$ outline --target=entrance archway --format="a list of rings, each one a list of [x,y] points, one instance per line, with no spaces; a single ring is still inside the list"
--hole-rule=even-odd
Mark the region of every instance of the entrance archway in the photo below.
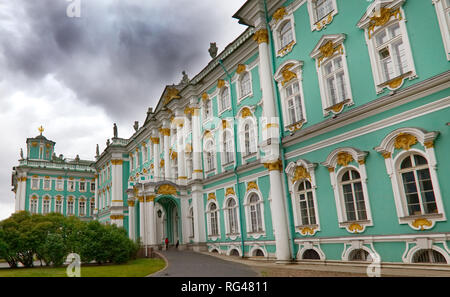
[[[156,238],[158,243],[163,245],[166,237],[169,239],[169,245],[175,245],[178,239],[181,243],[182,238],[181,229],[180,208],[177,202],[173,197],[169,196],[162,196],[155,199],[156,231]]]

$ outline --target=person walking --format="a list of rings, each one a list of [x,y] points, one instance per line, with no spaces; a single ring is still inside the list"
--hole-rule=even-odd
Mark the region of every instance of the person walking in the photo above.
[[[167,237],[166,238],[165,240],[166,250],[168,250],[169,241]]]
[[[176,249],[178,249],[179,244],[179,240],[177,240],[176,245]]]

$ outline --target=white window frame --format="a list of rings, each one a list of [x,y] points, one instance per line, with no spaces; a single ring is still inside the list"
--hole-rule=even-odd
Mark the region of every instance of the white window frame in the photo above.
[[[323,35],[311,53],[310,56],[316,60],[316,69],[318,76],[323,113],[324,116],[328,116],[331,111],[334,115],[342,112],[344,105],[350,106],[354,104],[353,99],[351,86],[349,73],[347,63],[345,47],[344,46],[345,34],[336,34],[332,35]],[[327,81],[327,75],[324,67],[329,63],[335,61],[339,56],[342,60],[342,70],[344,73],[345,85],[345,89],[347,97],[343,99],[343,100],[333,104],[328,92]],[[322,55],[321,48],[329,42],[331,42],[333,46],[333,52],[329,58]]]
[[[227,195],[224,200],[223,208],[225,221],[225,229],[226,237],[228,237],[232,240],[235,240],[240,234],[240,229],[239,208],[239,202],[237,198],[233,195]],[[229,211],[232,209],[235,213],[235,220],[236,218],[235,224],[236,232],[231,233],[230,227],[231,221]],[[235,206],[232,208],[228,207],[228,202],[231,201],[231,200],[235,202]]]
[[[337,180],[339,189],[339,194],[341,198],[342,208],[342,213],[345,222],[354,221],[362,221],[367,220],[367,207],[364,205],[364,211],[366,214],[366,218],[359,218],[358,210],[361,210],[357,206],[354,183],[360,183],[362,186],[362,182],[360,171],[354,166],[347,166],[340,169],[337,176]],[[352,185],[352,199],[354,206],[355,211],[356,219],[350,220],[347,215],[347,209],[345,203],[345,196],[343,190],[343,186],[348,184]],[[357,172],[360,176],[359,178],[355,180],[351,176],[351,171]],[[349,181],[343,181],[342,179],[344,174],[346,174],[348,171],[350,179]],[[364,199],[364,204],[365,202],[366,199]],[[364,196],[364,189],[363,194]]]
[[[234,142],[234,137],[233,132],[231,128],[221,129],[222,134],[221,137],[222,141],[220,142],[221,152],[221,157],[222,169],[232,164],[235,164],[236,158],[235,159]],[[230,157],[231,155],[231,160],[227,160],[227,153]],[[227,147],[229,145],[231,150],[229,153]]]
[[[283,57],[292,51],[292,50],[297,43],[295,27],[294,11],[300,6],[296,5],[299,3],[294,3],[284,8],[285,12],[281,19],[277,19],[273,18],[270,23],[271,30],[272,30],[276,56],[280,58]],[[282,48],[281,33],[281,29],[289,22],[291,26],[292,41],[283,47]]]
[[[328,167],[330,176],[331,183],[334,193],[338,219],[338,224],[340,228],[346,228],[347,231],[351,233],[360,233],[364,232],[367,226],[373,226],[373,222],[367,185],[367,176],[365,164],[365,159],[368,153],[351,147],[342,147],[334,150],[329,154],[326,161],[321,164]],[[359,221],[347,221],[343,194],[341,188],[340,177],[349,169],[357,170],[360,176],[363,193],[367,219]],[[346,165],[338,164],[338,158],[342,152],[352,157],[352,161]]]
[[[94,215],[95,209],[95,200],[93,199],[91,199],[90,203],[89,201],[89,205],[90,209],[89,207],[90,213],[88,214],[92,217]]]
[[[207,222],[208,234],[208,238],[211,240],[215,241],[219,238],[221,237],[220,218],[220,208],[218,202],[214,199],[210,199],[212,200],[209,200],[206,206]],[[217,227],[217,234],[213,234],[212,232],[211,219],[211,212],[210,208],[213,203],[216,207],[216,210],[214,211],[216,215]]]
[[[39,177],[32,177],[31,180],[31,189],[34,190],[39,190],[40,186],[40,181]],[[36,182],[37,186],[34,185]]]
[[[42,202],[42,214],[47,214],[51,212],[51,200],[50,196],[46,195],[44,197],[43,195]],[[48,208],[49,209],[45,210],[45,205],[46,203],[44,202],[48,202]]]
[[[236,91],[238,100],[238,104],[245,99],[253,96],[253,80],[251,71],[247,65],[245,65],[245,70],[239,74],[237,74],[237,76]],[[249,79],[250,88],[249,93],[242,95],[242,85],[243,79],[245,75],[248,75]]]
[[[315,235],[316,231],[320,231],[320,222],[317,199],[316,192],[317,187],[316,182],[315,173],[316,163],[312,163],[304,159],[300,159],[295,162],[290,162],[287,166],[285,172],[287,173],[290,192],[291,194],[291,201],[295,206],[293,210],[294,212],[294,216],[295,232],[296,232],[304,236],[311,235]],[[301,182],[305,181],[305,178],[295,180],[296,169],[299,167],[303,167],[310,176],[306,178],[311,184],[311,189],[313,198],[314,208],[314,213],[316,221],[316,224],[302,225],[302,218],[300,206],[300,199],[298,191],[298,187]]]
[[[439,25],[446,53],[447,60],[449,60],[450,62],[450,29],[449,31],[450,23],[450,17],[447,17],[446,12],[446,10],[450,10],[450,4],[449,7],[445,7],[445,1],[447,0],[431,0],[435,8]]]
[[[303,81],[302,69],[303,63],[302,61],[294,60],[289,60],[281,64],[275,74],[275,80],[277,81],[281,99],[283,118],[284,125],[286,130],[294,131],[299,125],[300,129],[307,121],[307,117],[305,104],[305,100],[302,81]],[[298,83],[299,87],[299,92],[301,103],[301,109],[303,118],[301,120],[294,123],[288,123],[287,121],[289,117],[286,94],[286,88],[294,83]],[[296,75],[292,76],[290,80],[286,81],[283,74],[286,70]]]
[[[211,173],[212,172],[216,172],[217,174],[217,159],[215,141],[213,136],[211,137],[205,137],[203,141],[204,145],[203,154],[205,174]],[[208,164],[208,152],[211,152],[212,161],[211,164],[215,167],[211,168],[210,168]],[[208,144],[212,143],[211,144],[211,145]]]
[[[85,217],[87,215],[87,211],[86,206],[87,206],[86,199],[82,197],[80,197],[78,201],[78,216],[83,217]],[[85,205],[83,206],[82,207],[82,202]],[[83,213],[80,211],[83,210]]]
[[[60,178],[57,178],[55,181],[55,187],[56,191],[63,191],[64,189],[64,179]]]
[[[194,238],[195,234],[194,216],[193,206],[192,205],[189,209],[187,219],[188,217],[189,225],[189,238],[192,239]]]
[[[67,183],[67,191],[70,192],[75,192],[76,188],[75,180],[68,180]],[[72,184],[73,185],[72,189],[71,189],[70,185]]]
[[[82,192],[87,192],[87,182],[85,181],[79,181],[79,191]],[[83,190],[81,185],[83,184],[84,188],[84,190]]]
[[[58,213],[63,214],[63,200],[62,196],[59,196],[59,195],[55,197],[55,212]],[[58,201],[59,202],[59,206],[60,208],[58,212]]]
[[[31,194],[29,200],[29,209],[31,214],[37,214],[39,210],[38,208],[39,202],[39,196],[35,194]]]
[[[415,230],[425,230],[433,228],[436,222],[442,221],[446,221],[446,216],[436,170],[437,166],[437,162],[434,149],[434,140],[440,132],[429,132],[423,129],[407,127],[397,129],[388,134],[381,142],[381,144],[374,149],[385,157],[385,164],[387,172],[391,180],[399,224],[407,224]],[[398,172],[399,166],[405,155],[410,153],[416,153],[421,155],[427,160],[438,212],[438,214],[431,214],[416,216],[409,216],[407,210],[406,199],[403,193],[403,184]],[[402,133],[414,136],[422,148],[411,148],[408,150],[400,150],[395,148],[396,139]],[[431,223],[430,225],[418,225],[413,223],[420,218],[425,219]]]
[[[95,193],[96,187],[95,186],[95,182],[90,182],[90,191]]]
[[[43,190],[47,190],[47,191],[51,190],[52,186],[51,188],[51,183],[52,179],[50,177],[46,178],[48,177],[44,177],[43,182]],[[48,187],[46,187],[46,182],[48,182]]]
[[[376,7],[376,1],[372,4],[359,22],[358,27],[365,30],[365,37],[370,59],[376,92],[378,94],[382,93],[386,88],[393,91],[401,88],[406,78],[411,80],[417,77],[416,70],[413,57],[410,43],[406,26],[406,16],[402,6],[405,0],[385,0],[384,5],[380,6],[380,9],[390,9],[393,11],[399,9],[400,14],[396,15],[392,15],[388,22],[383,25],[384,26],[375,27],[372,33],[369,28],[371,20],[370,19],[371,16],[370,11],[375,11]],[[401,75],[395,77],[387,81],[385,81],[379,58],[379,53],[377,49],[375,35],[397,22],[399,23],[401,37],[406,53],[405,53],[409,71]],[[393,39],[400,39],[397,37]]]
[[[75,215],[75,197],[71,196],[69,196],[67,200],[67,204],[66,213],[67,216],[71,216]],[[72,211],[70,213],[70,207],[69,209],[70,204],[71,206]]]
[[[265,224],[264,205],[264,200],[262,194],[259,190],[253,189],[252,189],[247,192],[245,197],[244,200],[244,205],[246,216],[246,225],[247,235],[255,239],[257,239],[262,236],[265,236],[266,228]],[[255,204],[250,204],[250,197],[254,194],[256,194],[259,198],[259,200],[256,205],[259,206],[261,214],[261,220],[262,230],[257,231],[253,231],[252,227],[251,216],[251,206]]]
[[[203,122],[204,124],[209,121],[213,119],[213,103],[212,98],[208,98],[208,99],[203,100],[202,104],[202,108]],[[208,110],[209,108],[209,112],[207,112]]]
[[[308,7],[308,11],[310,20],[311,31],[315,31],[315,30],[319,31],[326,28],[333,20],[334,16],[338,14],[338,7],[336,1],[337,0],[329,0],[331,1],[333,6],[333,10],[327,14],[321,19],[317,19],[317,15],[316,11],[315,2],[318,0],[307,0]]]
[[[229,84],[226,82],[224,86],[218,90],[218,93],[216,97],[218,102],[219,115],[228,110],[231,110],[231,93]],[[226,103],[227,103],[228,106],[224,107],[223,104],[224,93],[225,94],[226,94],[228,98]],[[212,109],[212,100],[211,102],[211,118],[210,116],[207,120],[211,119],[213,114]]]

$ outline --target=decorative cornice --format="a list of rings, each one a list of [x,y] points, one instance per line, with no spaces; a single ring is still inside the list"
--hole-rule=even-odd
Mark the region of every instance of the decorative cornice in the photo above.
[[[145,199],[146,202],[154,202],[154,201],[156,197],[156,195],[148,195],[150,196],[146,196]]]

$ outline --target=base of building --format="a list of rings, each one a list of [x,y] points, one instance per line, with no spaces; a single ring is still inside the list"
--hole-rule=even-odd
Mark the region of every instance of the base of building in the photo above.
[[[192,250],[196,252],[208,252],[208,248],[206,244],[207,243],[192,243],[191,245],[190,243],[188,249]]]

